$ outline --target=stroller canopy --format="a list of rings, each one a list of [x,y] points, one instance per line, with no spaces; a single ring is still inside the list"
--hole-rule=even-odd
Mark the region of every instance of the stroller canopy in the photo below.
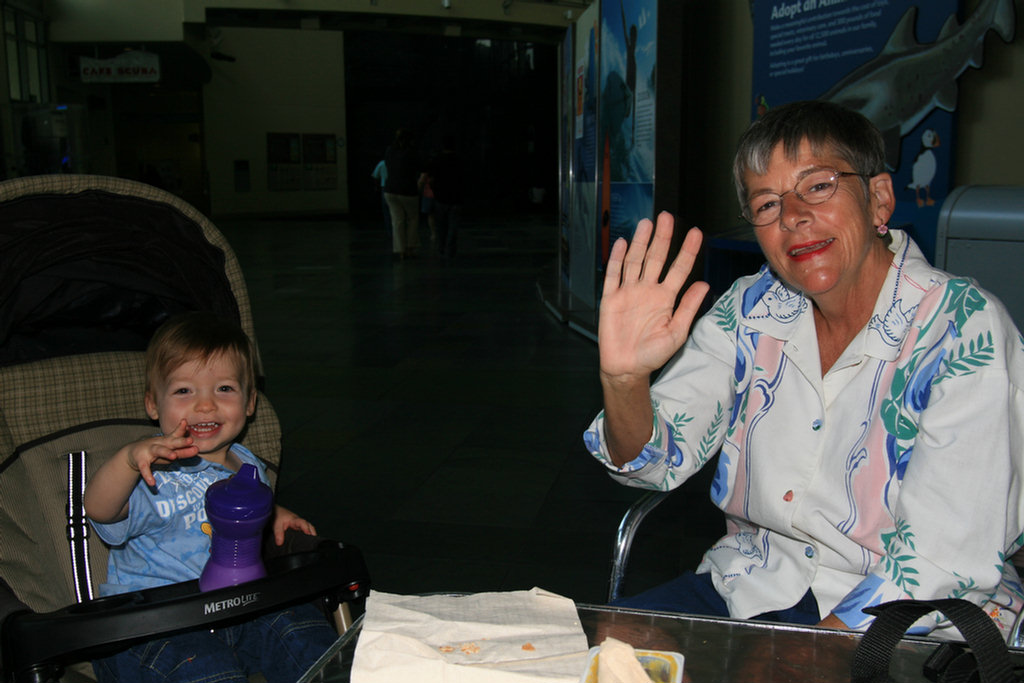
[[[170,194],[141,183],[97,176],[39,176],[0,182],[0,367],[60,356],[106,351],[143,350],[155,329],[169,316],[186,310],[208,310],[239,323],[255,340],[244,284],[238,262],[218,231],[197,210]]]

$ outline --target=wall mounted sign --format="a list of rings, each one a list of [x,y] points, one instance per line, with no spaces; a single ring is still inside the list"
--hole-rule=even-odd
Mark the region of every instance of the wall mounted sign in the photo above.
[[[126,51],[113,58],[105,59],[98,59],[86,57],[79,57],[80,78],[83,83],[154,83],[160,81],[160,62],[159,55],[143,51]]]
[[[752,6],[755,26],[752,117],[766,108],[800,99],[822,99],[840,103],[864,114],[881,130],[886,141],[888,170],[892,173],[897,205],[890,226],[907,228],[928,258],[934,257],[936,224],[941,203],[952,188],[954,114],[957,98],[957,79],[969,67],[980,67],[985,36],[992,30],[1008,41],[1012,39],[1014,27],[1014,0],[981,0],[961,23],[961,0],[933,0],[927,3],[910,0],[806,0],[777,2],[755,0]]]

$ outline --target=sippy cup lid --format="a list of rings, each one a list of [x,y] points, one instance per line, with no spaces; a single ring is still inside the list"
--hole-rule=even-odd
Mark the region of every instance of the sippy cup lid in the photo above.
[[[270,513],[273,502],[273,494],[269,486],[260,481],[257,468],[251,464],[243,464],[237,472],[227,479],[216,482],[208,487],[206,494],[206,506],[208,514],[219,517],[239,520],[258,518]]]

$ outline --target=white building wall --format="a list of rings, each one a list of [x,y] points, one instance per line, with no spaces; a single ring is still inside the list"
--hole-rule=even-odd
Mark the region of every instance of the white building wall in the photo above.
[[[183,22],[205,23],[207,7],[223,9],[352,12],[380,14],[431,16],[460,20],[492,20],[551,26],[568,26],[580,13],[580,7],[569,7],[533,0],[526,2],[518,0],[506,7],[500,0],[451,0],[447,9],[440,0],[351,0],[44,0],[52,27],[51,40],[62,42],[174,41],[183,40]]]
[[[281,212],[348,212],[346,142],[343,36],[342,32],[271,29],[219,28],[217,51],[235,58],[234,62],[211,60],[212,79],[204,89],[204,136],[212,215]],[[337,187],[332,190],[300,190],[272,191],[268,186],[267,133],[332,134],[336,136]],[[250,186],[246,192],[236,189],[235,161],[248,161]]]
[[[180,41],[183,37],[183,26],[185,11],[180,0],[45,0],[50,27],[49,40],[57,42]]]

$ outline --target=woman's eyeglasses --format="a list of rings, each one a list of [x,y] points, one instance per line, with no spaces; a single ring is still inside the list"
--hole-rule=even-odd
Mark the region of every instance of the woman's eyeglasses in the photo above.
[[[866,174],[841,171],[834,169],[822,169],[811,172],[801,179],[792,190],[780,194],[772,193],[761,193],[749,198],[743,209],[741,217],[755,226],[764,226],[774,223],[781,215],[783,197],[791,193],[805,203],[811,205],[821,204],[833,197],[836,192],[841,177],[849,176],[870,177]]]

